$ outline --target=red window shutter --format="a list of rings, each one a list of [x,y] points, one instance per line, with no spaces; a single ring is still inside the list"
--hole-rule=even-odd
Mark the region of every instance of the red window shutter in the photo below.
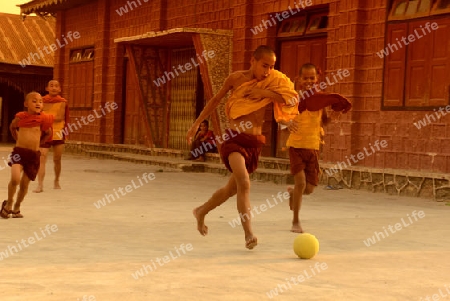
[[[389,24],[387,30],[387,36],[386,47],[383,49],[384,53],[383,55],[380,51],[377,55],[385,57],[384,84],[384,90],[383,107],[399,107],[403,106],[405,75],[405,67],[406,47],[402,41],[402,37],[407,37],[407,23],[400,23],[398,24]]]
[[[430,51],[430,62],[429,64],[430,72],[429,83],[430,81],[429,104],[431,106],[447,106],[450,102],[450,57],[450,18],[443,18],[434,21],[440,26],[429,34],[432,36],[432,51]]]
[[[413,34],[416,40],[409,45],[408,54],[406,83],[405,81],[406,93],[405,105],[409,107],[417,107],[444,106],[449,103],[450,63],[450,42],[448,38],[450,35],[450,21],[446,19],[435,20],[439,27],[438,29],[429,31],[424,27],[427,22],[432,23],[435,21],[419,21],[411,22],[409,28],[409,34]]]
[[[429,101],[430,81],[430,69],[429,65],[430,61],[430,45],[432,45],[432,34],[425,34],[422,30],[424,23],[423,19],[422,21],[417,21],[409,23],[409,36],[414,36],[414,41],[409,43],[408,47],[406,79],[405,84],[405,105],[408,107],[421,107],[428,106]]]

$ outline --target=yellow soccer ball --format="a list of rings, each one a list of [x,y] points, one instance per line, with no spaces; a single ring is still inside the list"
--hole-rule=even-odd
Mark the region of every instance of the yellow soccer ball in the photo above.
[[[319,249],[319,242],[315,236],[311,234],[307,233],[303,233],[298,235],[295,239],[293,244],[293,248],[295,253],[299,258],[306,259],[310,259],[312,258],[318,253]]]

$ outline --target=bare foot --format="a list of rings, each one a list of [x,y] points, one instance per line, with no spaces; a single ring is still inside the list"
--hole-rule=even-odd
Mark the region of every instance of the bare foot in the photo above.
[[[293,224],[291,230],[289,231],[296,233],[303,233],[302,227],[301,227],[300,223],[295,223],[297,224]]]
[[[35,190],[32,191],[35,193],[39,193],[43,192],[43,187],[42,186],[38,186]]]
[[[245,246],[250,250],[254,248],[257,244],[257,237],[256,237],[252,235],[249,236],[245,238],[246,242]]]
[[[59,185],[59,181],[55,181],[54,184],[54,189],[61,189],[61,186]]]
[[[197,213],[198,208],[196,208],[193,210],[193,214],[194,216],[197,220],[197,227],[200,234],[204,236],[208,234],[208,228],[204,223],[204,216],[205,215],[201,216]]]
[[[289,197],[289,205],[291,211],[292,209],[292,205],[293,207],[292,201],[293,203],[293,197],[294,189],[290,187],[288,187],[287,189],[287,193],[288,192],[290,196]]]

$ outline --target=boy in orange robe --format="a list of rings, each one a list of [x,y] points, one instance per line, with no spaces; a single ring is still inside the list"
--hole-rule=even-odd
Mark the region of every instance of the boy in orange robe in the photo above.
[[[272,103],[276,106],[281,106],[280,110],[274,110],[282,115],[291,113],[284,107],[291,107],[297,110],[298,96],[293,84],[285,75],[274,69],[276,59],[274,51],[267,46],[259,46],[252,55],[250,70],[236,71],[228,76],[219,92],[209,101],[192,126],[187,135],[188,142],[191,143],[200,123],[208,117],[216,108],[230,90],[232,93],[226,104],[226,112],[229,119],[230,128],[221,136],[216,136],[216,141],[221,144],[220,154],[226,166],[232,173],[228,183],[223,187],[215,192],[208,201],[192,211],[197,221],[197,228],[201,235],[207,235],[208,229],[204,222],[205,216],[212,210],[226,201],[232,196],[237,195],[237,206],[244,231],[246,248],[253,249],[257,244],[257,238],[253,233],[251,225],[250,202],[249,196],[250,186],[250,175],[257,167],[258,159],[266,138],[261,134],[263,125],[266,106]],[[276,120],[287,119],[282,116],[276,116]]]
[[[314,85],[318,84],[318,72],[316,67],[312,64],[307,64],[303,65],[300,69],[299,87],[302,94],[306,91],[312,92],[312,95],[305,93],[309,96],[301,100],[298,106],[299,114],[293,119],[289,137],[285,145],[289,148],[289,153],[291,173],[294,177],[295,184],[294,189],[287,188],[291,195],[290,206],[293,213],[293,218],[291,232],[302,233],[303,231],[300,223],[299,216],[302,200],[302,196],[312,193],[314,189],[318,184],[319,168],[318,154],[321,142],[322,124],[328,122],[324,109],[329,106],[336,112],[346,112],[351,109],[351,105],[347,99],[338,94],[330,93],[318,92],[314,94],[312,90]]]
[[[46,90],[49,93],[43,97],[44,106],[43,111],[54,116],[53,131],[53,137],[52,141],[44,143],[40,146],[41,155],[40,168],[38,175],[38,186],[33,192],[39,193],[43,191],[43,185],[45,174],[47,156],[50,148],[53,147],[53,156],[55,177],[54,182],[54,189],[61,189],[59,182],[61,171],[61,160],[64,147],[64,142],[66,138],[62,131],[69,123],[69,109],[67,101],[59,95],[61,91],[60,83],[56,80],[50,80],[47,85]]]

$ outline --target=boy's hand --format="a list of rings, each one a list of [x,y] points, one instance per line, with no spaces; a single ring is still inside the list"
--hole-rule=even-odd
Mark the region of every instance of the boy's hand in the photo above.
[[[47,130],[42,132],[40,142],[40,144],[44,144],[53,134],[53,132],[52,128],[50,128]]]
[[[17,129],[15,128],[16,129],[12,129],[11,132],[13,139],[17,141]]]
[[[293,133],[297,132],[298,128],[298,122],[297,122],[293,120],[287,122],[283,121],[280,121],[279,123],[285,126],[289,131],[289,132]]]

